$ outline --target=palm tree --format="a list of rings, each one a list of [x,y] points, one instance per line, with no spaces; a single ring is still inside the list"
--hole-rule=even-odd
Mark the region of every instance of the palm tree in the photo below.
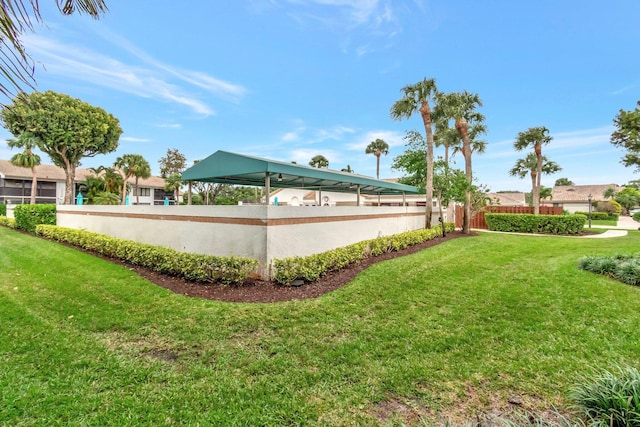
[[[524,179],[528,174],[531,178],[532,186],[532,204],[536,204],[536,194],[538,198],[538,206],[540,200],[542,197],[542,191],[535,191],[539,181],[538,168],[538,159],[535,153],[529,153],[525,158],[517,160],[515,164],[509,172],[510,176],[517,176]],[[546,158],[546,156],[542,156],[542,160],[543,164],[541,169],[543,174],[551,174],[559,172],[562,168],[556,163]],[[550,196],[548,194],[545,198]]]
[[[403,96],[391,106],[390,113],[392,119],[397,120],[408,119],[415,113],[419,112],[422,117],[427,141],[426,160],[427,167],[425,188],[426,192],[425,217],[425,228],[431,228],[433,197],[433,176],[434,158],[433,151],[434,141],[432,128],[431,111],[430,103],[437,93],[437,89],[435,79],[429,79],[425,78],[423,81],[410,85],[405,86],[402,90]]]
[[[471,204],[472,206],[471,194],[473,177],[472,170],[472,151],[483,152],[486,146],[485,142],[475,140],[478,136],[486,132],[486,128],[484,125],[484,115],[476,111],[476,108],[482,106],[482,102],[477,94],[472,94],[464,91],[462,92],[451,93],[445,94],[441,93],[437,95],[437,105],[434,113],[439,123],[445,123],[453,118],[454,126],[457,131],[462,142],[461,151],[465,160],[465,173],[468,183],[468,188],[465,195],[463,226],[463,233],[467,234],[470,233],[471,216]]]
[[[352,173],[356,173],[354,171],[349,164],[346,167],[341,169],[342,172]]]
[[[449,151],[460,145],[460,136],[456,129],[450,128],[446,122],[440,125],[436,124],[436,132],[434,136],[435,147],[444,147],[445,151],[444,159],[445,163],[449,164]]]
[[[310,166],[318,168],[325,168],[329,166],[329,162],[327,158],[322,155],[317,155],[313,157],[309,163]]]
[[[12,164],[19,167],[30,168],[32,173],[32,181],[30,197],[30,204],[36,204],[37,180],[35,171],[35,167],[41,164],[41,160],[40,156],[32,151],[36,144],[35,137],[29,133],[22,133],[17,140],[11,139],[7,140],[8,146],[12,148],[24,148],[24,152],[15,154],[10,160]]]
[[[165,178],[165,191],[172,191],[174,194],[174,199],[176,204],[178,204],[179,198],[179,191],[183,184],[182,178],[180,173],[173,173]]]
[[[537,181],[534,187],[532,196],[533,198],[534,214],[539,214],[540,186],[541,186],[540,181],[542,173],[543,160],[542,151],[542,145],[548,144],[552,139],[552,137],[548,135],[549,131],[545,126],[529,128],[527,131],[519,132],[514,144],[514,147],[518,152],[529,147],[533,147],[535,155],[537,159]]]
[[[114,166],[118,168],[122,171],[124,180],[122,186],[122,204],[125,204],[126,198],[126,183],[129,178],[135,177],[135,184],[136,204],[139,204],[138,180],[140,178],[148,178],[151,174],[150,165],[142,155],[136,154],[126,154],[117,158],[114,164]]]
[[[383,139],[377,138],[376,140],[371,142],[365,149],[365,154],[375,154],[377,163],[376,170],[376,178],[379,179],[379,174],[380,158],[382,154],[388,155],[389,151],[389,146]]]

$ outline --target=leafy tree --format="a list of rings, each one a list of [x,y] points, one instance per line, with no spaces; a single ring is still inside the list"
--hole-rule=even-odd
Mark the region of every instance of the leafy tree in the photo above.
[[[327,158],[322,155],[316,155],[310,160],[309,165],[313,167],[320,168],[325,168],[329,166],[329,162]]]
[[[634,166],[636,171],[640,171],[640,100],[638,100],[636,109],[627,111],[621,109],[614,119],[614,124],[616,128],[609,141],[615,146],[624,148],[628,153],[623,157],[622,162],[625,167]]]
[[[396,156],[393,160],[391,167],[392,169],[404,172],[404,174],[399,180],[399,182],[408,185],[414,186],[424,191],[426,190],[426,174],[427,170],[426,163],[426,150],[427,150],[425,138],[418,132],[414,130],[406,131],[406,133],[403,139],[408,142],[404,145],[407,147],[403,154]]]
[[[618,202],[627,213],[632,209],[640,204],[640,191],[632,187],[626,187],[615,194],[614,199],[617,203]]]
[[[517,160],[515,164],[509,172],[510,176],[516,176],[520,178],[525,178],[528,174],[531,178],[532,187],[531,198],[531,203],[535,206],[536,202],[534,197],[538,196],[537,204],[539,205],[541,200],[547,197],[542,197],[541,189],[536,192],[536,187],[539,181],[538,172],[538,159],[535,153],[529,153],[525,158]],[[546,156],[542,156],[542,173],[547,174],[551,174],[556,173],[562,169],[558,164],[548,159]]]
[[[160,158],[159,162],[160,166],[160,174],[162,178],[166,178],[173,174],[181,174],[185,170],[186,166],[186,157],[176,149],[167,149],[167,153],[165,157]]]
[[[139,178],[145,179],[151,177],[151,170],[148,162],[141,154],[126,154],[117,158],[114,164],[114,166],[120,169],[123,174],[122,200],[121,204],[125,204],[127,191],[126,190],[126,182],[129,178],[134,177],[135,181],[134,191],[136,195],[136,204],[139,204],[139,195],[138,186]]]
[[[433,152],[434,142],[432,123],[430,102],[432,102],[437,93],[437,89],[435,79],[429,79],[425,78],[420,82],[403,87],[402,92],[403,96],[392,105],[390,112],[392,119],[396,120],[409,119],[414,113],[419,113],[422,117],[426,138],[426,167],[425,176],[426,180],[425,185],[426,194],[425,215],[425,228],[431,228],[432,212],[433,188],[433,178],[434,156]]]
[[[571,186],[575,185],[574,182],[567,178],[560,178],[555,181],[554,186]]]
[[[518,151],[531,147],[533,148],[537,161],[537,166],[536,183],[533,189],[533,198],[534,214],[539,214],[539,208],[541,181],[542,169],[543,165],[542,146],[550,143],[552,139],[547,128],[542,126],[530,128],[527,131],[519,132],[514,144],[514,148]]]
[[[468,182],[463,171],[456,169],[451,169],[447,161],[439,160],[434,163],[434,175],[433,179],[434,193],[438,201],[439,209],[439,217],[442,225],[442,236],[445,237],[446,235],[444,224],[444,219],[443,206],[448,206],[453,201],[463,202],[468,188]]]
[[[13,93],[22,92],[22,86],[26,85],[33,88],[35,81],[33,77],[34,69],[33,62],[25,49],[20,36],[26,31],[33,31],[33,21],[42,23],[38,0],[31,0],[27,3],[23,0],[5,0],[1,2],[0,25],[0,37],[2,41],[0,73],[8,83],[0,83],[0,91],[4,96],[11,97]],[[76,12],[85,13],[96,19],[108,9],[104,0],[55,0],[56,5],[63,15],[70,15]]]
[[[389,145],[383,140],[379,138],[373,141],[367,146],[365,150],[365,154],[374,154],[376,157],[376,178],[379,179],[379,173],[380,159],[381,155],[388,155],[389,151]]]
[[[540,190],[540,202],[547,199],[552,199],[552,193],[553,189],[549,187],[542,186]]]
[[[261,193],[254,187],[241,186],[229,185],[222,189],[216,198],[215,205],[237,205],[241,201],[248,201],[252,203],[258,203]]]
[[[0,116],[6,128],[16,137],[28,131],[32,134],[39,150],[49,155],[54,164],[62,168],[66,175],[65,204],[71,204],[76,170],[82,158],[112,152],[117,148],[119,138],[122,132],[118,120],[101,108],[92,106],[87,103],[63,94],[48,91],[43,93],[21,94],[14,98],[13,104],[2,108]]]
[[[435,109],[435,114],[440,127],[446,127],[446,123],[450,120],[454,120],[454,126],[457,131],[462,142],[461,151],[465,160],[465,173],[468,183],[464,206],[463,233],[470,234],[470,229],[472,214],[472,200],[471,187],[473,183],[472,164],[472,154],[474,151],[483,152],[486,146],[485,142],[475,140],[478,136],[486,132],[484,124],[484,115],[476,111],[476,107],[481,107],[482,103],[478,95],[465,91],[453,93],[439,93],[436,98],[438,102]]]
[[[15,154],[10,160],[13,165],[30,169],[32,173],[32,181],[30,197],[30,204],[36,204],[37,178],[35,171],[35,167],[41,164],[41,160],[40,156],[32,151],[36,144],[33,136],[30,132],[21,133],[18,139],[11,139],[7,140],[7,145],[11,148],[24,148],[24,152]]]

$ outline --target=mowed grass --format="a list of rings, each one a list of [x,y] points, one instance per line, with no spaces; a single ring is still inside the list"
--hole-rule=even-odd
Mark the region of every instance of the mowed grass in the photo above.
[[[524,409],[539,410],[566,406],[569,389],[578,378],[596,368],[609,368],[617,364],[637,364],[640,353],[640,289],[577,269],[580,256],[639,251],[640,232],[631,231],[627,237],[606,239],[526,236],[490,233],[450,241],[416,254],[377,264],[343,288],[316,299],[269,304],[234,304],[177,296],[142,279],[129,270],[63,246],[0,227],[0,425],[22,426],[259,425],[399,425],[443,419],[472,420],[481,412],[509,406],[507,399],[520,398]]]

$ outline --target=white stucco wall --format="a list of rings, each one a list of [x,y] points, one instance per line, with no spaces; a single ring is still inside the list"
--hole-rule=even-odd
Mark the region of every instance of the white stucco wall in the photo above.
[[[225,256],[242,256],[257,259],[260,263],[260,274],[266,277],[269,273],[269,265],[274,258],[310,255],[376,237],[422,228],[424,223],[424,207],[353,207],[349,206],[313,207],[271,206],[133,206],[59,205],[57,211],[57,224],[64,227],[83,229],[120,238],[173,248],[180,251]],[[437,225],[437,213],[433,213],[433,223]]]

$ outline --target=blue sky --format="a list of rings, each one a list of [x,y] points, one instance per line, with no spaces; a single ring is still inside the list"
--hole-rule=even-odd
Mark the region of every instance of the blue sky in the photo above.
[[[551,187],[557,178],[566,177],[578,184],[623,184],[640,176],[619,163],[624,153],[609,143],[613,118],[620,109],[633,109],[640,96],[640,24],[640,2],[633,0],[594,1],[590,0],[539,0],[535,2],[472,0],[237,0],[224,2],[157,0],[129,1],[107,0],[110,11],[99,21],[80,16],[63,17],[53,8],[54,1],[42,1],[45,24],[23,39],[36,64],[37,89],[65,93],[101,107],[118,118],[124,131],[117,152],[83,160],[84,167],[112,164],[117,156],[129,153],[143,154],[158,174],[158,160],[170,148],[178,148],[192,162],[220,149],[306,165],[316,153],[328,157],[332,170],[350,166],[358,173],[375,177],[375,157],[363,153],[367,144],[380,137],[391,146],[389,155],[381,159],[381,178],[398,177],[400,172],[389,169],[394,157],[404,152],[404,134],[409,129],[424,130],[419,116],[397,123],[388,116],[391,105],[401,96],[401,87],[433,76],[442,92],[466,90],[480,95],[488,129],[486,153],[473,156],[474,178],[494,191],[507,190],[530,191],[530,180],[507,175],[516,160],[527,155],[512,150],[516,133],[538,125],[548,127],[554,139],[542,152],[563,167],[563,172],[543,178],[543,185]],[[3,141],[11,135],[0,130],[0,158],[8,159],[13,153]],[[463,168],[463,159],[456,155],[456,167]]]

